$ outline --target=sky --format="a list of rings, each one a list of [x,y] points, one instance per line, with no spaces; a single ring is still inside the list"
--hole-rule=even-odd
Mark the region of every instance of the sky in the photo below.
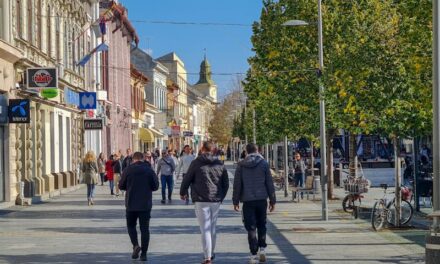
[[[252,56],[252,45],[250,40],[252,33],[251,23],[259,20],[262,6],[262,0],[122,0],[120,1],[128,10],[129,18],[135,27],[140,38],[139,48],[151,51],[152,58],[157,58],[170,52],[174,51],[183,61],[188,74],[188,80],[192,85],[198,81],[200,65],[203,59],[205,48],[207,56],[212,68],[213,78],[218,87],[218,93],[221,98],[230,91],[235,75],[215,75],[227,73],[245,73],[248,68],[247,58]],[[233,24],[238,24],[246,26],[225,26],[151,23],[158,21]]]

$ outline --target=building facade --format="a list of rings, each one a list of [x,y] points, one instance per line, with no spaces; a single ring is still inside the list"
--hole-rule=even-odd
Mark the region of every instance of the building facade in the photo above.
[[[106,126],[102,132],[102,143],[104,147],[103,152],[107,157],[111,154],[119,151],[124,152],[125,149],[133,147],[132,142],[132,114],[130,78],[131,73],[130,66],[130,51],[132,47],[132,43],[138,44],[139,39],[134,28],[128,19],[127,15],[127,11],[122,5],[112,1],[101,1],[101,15],[106,19],[106,33],[104,36],[105,41],[108,45],[108,50],[102,52],[102,66],[101,87],[106,93],[107,98],[102,98],[101,105],[104,109],[105,114]]]
[[[28,99],[30,103],[30,122],[23,124],[9,124],[2,127],[1,131],[6,137],[2,145],[2,159],[9,159],[8,166],[1,165],[4,173],[2,201],[22,203],[26,197],[27,202],[44,199],[60,193],[77,185],[79,176],[77,171],[84,149],[84,141],[82,124],[83,114],[76,108],[65,103],[64,89],[69,88],[74,91],[86,91],[89,78],[83,68],[78,67],[76,63],[84,53],[91,37],[84,29],[97,6],[94,1],[23,0],[9,1],[1,0],[0,5],[1,16],[0,21],[0,62],[6,66],[3,75],[2,94],[6,99]],[[58,73],[57,78],[58,83],[57,96],[49,100],[37,92],[27,89],[26,76],[27,68],[56,68]]]

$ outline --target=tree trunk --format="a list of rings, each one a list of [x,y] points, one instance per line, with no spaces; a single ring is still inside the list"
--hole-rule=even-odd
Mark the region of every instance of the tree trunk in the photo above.
[[[334,171],[333,164],[333,145],[334,131],[333,129],[329,129],[327,135],[326,141],[327,147],[327,154],[326,152],[327,158],[327,165],[328,185],[328,195],[327,195],[330,200],[334,198],[334,178],[333,169]]]
[[[349,139],[349,163],[349,175],[352,177],[357,177],[357,169],[358,165],[357,154],[357,148],[356,135],[351,133],[350,132]]]
[[[398,136],[393,138],[393,143],[395,159],[395,211],[395,225],[396,227],[400,227],[401,210],[401,190],[400,192],[401,181],[400,168],[401,170],[400,155],[400,144]]]

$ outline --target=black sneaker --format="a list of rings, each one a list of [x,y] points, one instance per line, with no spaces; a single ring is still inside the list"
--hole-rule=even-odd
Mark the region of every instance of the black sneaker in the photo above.
[[[165,200],[161,200],[161,203],[164,204],[167,202]]]
[[[147,261],[147,258],[146,253],[142,253],[140,257],[140,261]]]
[[[142,249],[138,246],[134,246],[133,249],[132,255],[132,259],[137,259],[139,258],[139,254],[141,250]]]

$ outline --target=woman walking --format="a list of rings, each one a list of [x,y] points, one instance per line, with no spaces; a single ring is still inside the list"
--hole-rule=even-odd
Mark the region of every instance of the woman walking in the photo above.
[[[103,186],[105,181],[105,163],[104,154],[101,152],[97,161],[98,169],[100,176],[101,182],[101,186]]]
[[[111,190],[111,195],[114,195],[114,174],[113,170],[114,160],[114,155],[110,155],[109,159],[105,164],[106,176],[109,182],[110,192]]]
[[[83,161],[82,166],[82,171],[84,175],[84,181],[87,185],[87,192],[88,204],[89,206],[94,204],[93,197],[94,199],[94,194],[95,186],[98,182],[97,175],[98,171],[98,167],[96,163],[96,157],[93,151],[88,151]]]

